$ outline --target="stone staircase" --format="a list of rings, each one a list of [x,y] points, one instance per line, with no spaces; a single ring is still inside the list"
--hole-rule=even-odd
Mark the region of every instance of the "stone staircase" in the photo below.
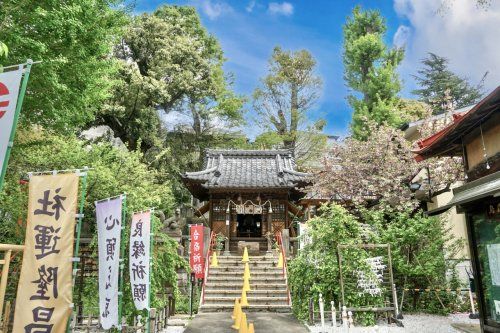
[[[288,298],[288,290],[285,277],[281,268],[277,268],[278,258],[270,256],[251,256],[249,264],[251,276],[250,283],[251,291],[247,292],[247,296],[249,307],[245,308],[246,311],[291,312],[291,308]],[[244,263],[241,262],[242,256],[218,256],[219,267],[215,268],[210,268],[205,288],[204,302],[200,307],[200,312],[232,311],[234,306],[235,299],[241,297],[241,291],[243,284]]]

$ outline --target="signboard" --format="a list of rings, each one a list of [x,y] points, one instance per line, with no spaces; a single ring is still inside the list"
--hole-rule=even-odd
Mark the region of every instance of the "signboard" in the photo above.
[[[137,310],[149,309],[149,296],[150,284],[149,280],[150,268],[150,249],[151,211],[147,211],[148,212],[135,213],[132,217],[130,236],[129,253],[129,271],[132,295],[135,306]]]
[[[383,272],[386,267],[383,263],[383,257],[379,256],[365,259],[365,261],[370,271],[366,273],[362,270],[357,271],[358,279],[357,285],[361,290],[360,294],[369,294],[372,296],[382,295],[382,290],[380,287],[383,282]]]
[[[204,244],[203,238],[204,228],[201,224],[199,225],[190,225],[190,240],[191,238],[190,247],[190,264],[191,270],[195,275],[196,278],[204,278],[204,259],[203,252]]]
[[[7,153],[7,148],[9,144],[10,136],[14,123],[16,106],[18,98],[20,83],[22,77],[23,69],[17,69],[19,70],[0,73],[0,168],[7,167],[6,165],[4,166]],[[2,174],[2,170],[0,169],[0,174]]]
[[[98,231],[99,278],[99,298],[100,318],[101,324],[104,329],[109,329],[114,326],[119,328],[118,303],[118,293],[119,269],[122,217],[122,197],[96,202],[96,216]]]
[[[239,214],[256,214],[258,215],[263,213],[263,211],[262,206],[250,204],[249,205],[239,204],[241,205],[236,205],[236,213]]]
[[[61,333],[66,331],[67,322],[71,313],[72,295],[72,261],[78,192],[79,176],[74,174],[67,174],[34,176],[30,179],[27,224],[25,246],[16,304],[13,332],[36,333]]]

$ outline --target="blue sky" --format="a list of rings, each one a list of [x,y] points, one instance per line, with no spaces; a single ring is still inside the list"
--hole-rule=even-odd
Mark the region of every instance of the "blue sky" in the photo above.
[[[227,59],[225,69],[234,74],[236,92],[250,97],[261,77],[266,75],[268,59],[274,46],[278,45],[289,50],[308,49],[318,61],[317,71],[324,81],[322,95],[315,108],[308,113],[311,119],[323,118],[327,120],[326,134],[347,135],[352,112],[345,99],[349,92],[343,81],[342,48],[342,27],[354,7],[359,4],[365,9],[378,9],[386,19],[388,28],[386,42],[390,45],[406,45],[408,55],[399,70],[404,87],[401,93],[403,97],[412,97],[411,92],[415,84],[411,76],[420,67],[418,62],[429,50],[450,58],[452,68],[459,74],[477,81],[487,69],[490,73],[485,89],[495,88],[500,82],[497,46],[490,46],[486,39],[491,37],[498,42],[500,6],[493,5],[487,12],[470,5],[471,0],[442,0],[453,2],[444,14],[438,14],[439,0],[365,0],[361,1],[345,0],[296,0],[280,1],[258,0],[193,0],[159,1],[136,0],[136,12],[150,12],[162,4],[192,5],[196,7],[207,30],[218,38]],[[258,132],[252,123],[253,113],[251,104],[247,105],[249,125],[244,129],[252,137]],[[477,43],[484,40],[483,50],[473,51],[464,46],[473,41]],[[476,18],[471,19],[472,10],[477,11]],[[488,26],[493,29],[493,36],[489,36]],[[477,24],[484,24],[483,28],[478,30]],[[477,60],[471,62],[471,57]]]

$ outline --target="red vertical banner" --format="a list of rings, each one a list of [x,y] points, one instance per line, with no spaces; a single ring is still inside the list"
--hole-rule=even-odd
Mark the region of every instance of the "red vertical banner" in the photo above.
[[[190,236],[191,240],[190,245],[190,265],[192,272],[194,272],[196,278],[204,278],[204,266],[203,247],[204,249],[203,238],[204,228],[202,224],[198,225],[190,225]]]

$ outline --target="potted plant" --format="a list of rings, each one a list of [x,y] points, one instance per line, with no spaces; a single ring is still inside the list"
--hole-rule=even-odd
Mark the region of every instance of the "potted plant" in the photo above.
[[[225,243],[225,242],[227,238],[224,234],[220,233],[217,233],[215,237],[215,248],[217,255],[220,255],[222,249],[224,249]]]

